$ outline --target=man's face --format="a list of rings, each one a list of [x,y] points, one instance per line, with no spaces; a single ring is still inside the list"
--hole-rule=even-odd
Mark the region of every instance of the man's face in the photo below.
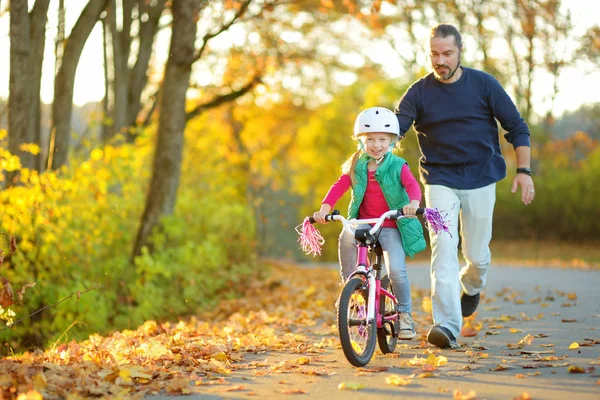
[[[457,70],[460,63],[460,50],[456,45],[454,36],[448,36],[444,38],[438,37],[434,37],[430,39],[430,55],[431,63],[434,73],[435,78],[443,82],[450,80]]]

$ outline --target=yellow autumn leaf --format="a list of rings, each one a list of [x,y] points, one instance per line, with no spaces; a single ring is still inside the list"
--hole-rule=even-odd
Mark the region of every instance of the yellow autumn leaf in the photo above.
[[[405,386],[410,384],[411,383],[411,379],[397,375],[393,375],[386,377],[386,383],[390,385],[401,386]]]
[[[227,361],[228,359],[228,357],[226,353],[224,352],[220,352],[210,357],[213,359],[220,361]]]
[[[308,287],[304,290],[304,295],[305,297],[309,297],[315,294],[317,290],[315,286],[313,285],[312,285]]]
[[[578,349],[580,347],[578,343],[576,342],[574,342],[570,344],[568,348],[570,350]]]
[[[145,356],[149,358],[159,358],[163,356],[171,354],[171,351],[162,344],[153,343],[147,344],[149,343],[142,343],[136,350],[137,353]]]
[[[338,386],[338,390],[355,390],[353,391],[359,390],[365,388],[365,386],[363,383],[355,382],[341,382]]]
[[[142,371],[137,368],[130,368],[129,371],[130,377],[133,378],[148,379],[148,380],[152,379],[152,374],[147,373]]]
[[[115,382],[118,385],[125,385],[127,386],[132,384],[131,373],[129,369],[121,369],[118,374],[118,376]]]
[[[447,358],[443,356],[436,357],[432,352],[424,362],[424,365],[430,365],[435,367],[442,366],[446,364],[447,364]]]
[[[414,356],[413,358],[409,360],[409,365],[413,366],[417,366],[422,365],[422,359],[419,359],[418,356]]]
[[[231,370],[228,368],[226,364],[220,361],[213,359],[212,358],[208,364],[208,366],[211,371],[223,374],[230,374]]]
[[[430,313],[432,310],[431,296],[424,296],[422,300],[422,308],[423,312],[428,313]]]
[[[25,393],[22,393],[17,396],[17,400],[43,400],[43,398],[42,394],[35,390],[31,390]]]
[[[310,358],[306,357],[302,357],[297,360],[298,365],[299,364],[302,365],[306,365],[310,363]]]
[[[460,390],[456,389],[453,393],[453,399],[456,400],[476,400],[477,396],[475,391],[472,390],[467,393],[463,394]]]

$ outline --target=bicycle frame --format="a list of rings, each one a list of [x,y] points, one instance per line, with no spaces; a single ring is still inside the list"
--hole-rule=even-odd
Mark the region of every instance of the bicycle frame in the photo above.
[[[398,315],[389,316],[381,315],[379,308],[381,296],[389,297],[396,305],[397,301],[395,296],[385,289],[381,288],[381,262],[383,253],[380,245],[378,241],[374,236],[379,230],[386,218],[398,219],[402,218],[417,217],[412,215],[403,215],[397,210],[390,210],[377,219],[354,219],[348,220],[338,214],[332,215],[330,219],[342,222],[344,229],[358,240],[357,251],[357,269],[347,278],[350,279],[357,275],[361,275],[368,283],[369,290],[367,308],[367,320],[371,322],[376,319],[377,327],[381,328],[386,321],[392,321],[396,319]],[[375,225],[370,229],[356,229],[355,227],[362,224],[371,224]],[[369,250],[373,251],[375,255],[375,262],[371,266],[369,258]]]

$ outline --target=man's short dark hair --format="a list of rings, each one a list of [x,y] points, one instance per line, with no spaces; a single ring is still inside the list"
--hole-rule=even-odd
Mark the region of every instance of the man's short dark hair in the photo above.
[[[463,46],[462,38],[460,33],[457,28],[452,25],[448,24],[438,24],[431,29],[431,33],[430,38],[438,37],[445,38],[449,36],[454,36],[455,43],[460,50]]]

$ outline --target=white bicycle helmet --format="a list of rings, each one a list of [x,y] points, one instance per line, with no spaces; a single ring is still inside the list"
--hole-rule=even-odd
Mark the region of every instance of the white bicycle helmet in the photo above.
[[[361,112],[356,118],[354,126],[354,136],[356,137],[361,134],[377,132],[390,133],[399,137],[400,133],[399,123],[395,114],[389,109],[382,107],[371,107]]]

